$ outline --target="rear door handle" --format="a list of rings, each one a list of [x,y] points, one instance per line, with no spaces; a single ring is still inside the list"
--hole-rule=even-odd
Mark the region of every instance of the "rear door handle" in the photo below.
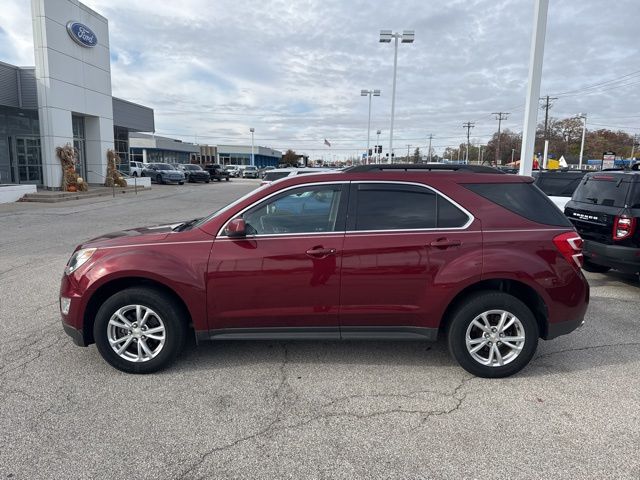
[[[442,238],[440,238],[430,242],[429,246],[437,248],[444,249],[451,247],[455,247],[460,246],[462,242],[460,240],[454,239]]]
[[[313,247],[305,252],[309,256],[315,258],[325,258],[331,255],[335,255],[337,250],[334,248]]]

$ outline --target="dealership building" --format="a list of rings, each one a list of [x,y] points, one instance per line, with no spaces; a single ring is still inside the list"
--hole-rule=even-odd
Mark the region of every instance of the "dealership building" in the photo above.
[[[35,60],[35,67],[20,67],[0,62],[0,183],[29,183],[52,189],[60,188],[62,176],[61,164],[56,155],[56,147],[71,143],[78,151],[77,171],[90,183],[102,184],[106,173],[107,149],[114,148],[126,162],[128,156],[130,132],[154,132],[154,111],[150,108],[120,99],[112,97],[108,20],[76,0],[31,0],[31,6]]]
[[[257,167],[276,166],[281,162],[282,152],[267,147],[246,145],[200,145],[153,134],[155,127],[154,109],[112,96],[108,22],[106,18],[76,0],[31,0],[35,67],[23,67],[0,62],[0,183],[31,184],[47,189],[60,189],[62,177],[61,165],[55,149],[70,143],[78,152],[77,172],[90,184],[104,184],[107,166],[107,149],[114,149],[122,159],[121,171],[129,172],[129,160],[174,163],[211,163],[249,165],[253,154]]]

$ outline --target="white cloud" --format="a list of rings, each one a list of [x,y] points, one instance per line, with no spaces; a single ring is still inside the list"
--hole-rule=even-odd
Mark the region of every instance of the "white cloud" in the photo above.
[[[248,127],[256,127],[256,142],[279,148],[323,151],[323,138],[330,139],[337,153],[353,154],[366,143],[367,99],[358,95],[361,88],[381,88],[384,96],[374,99],[372,130],[381,129],[385,145],[388,141],[393,47],[378,43],[379,28],[415,29],[416,43],[399,47],[395,145],[403,151],[407,143],[424,146],[429,132],[435,135],[434,145],[454,145],[464,140],[463,121],[476,121],[475,136],[485,141],[497,127],[490,113],[499,110],[513,112],[503,126],[516,130],[521,128],[528,61],[533,2],[528,0],[498,1],[487,0],[442,2],[396,1],[275,0],[262,2],[235,0],[165,2],[118,0],[86,0],[87,4],[109,18],[114,95],[155,108],[157,132],[213,143],[249,142]],[[542,94],[571,90],[639,70],[634,29],[640,6],[635,0],[550,3]],[[593,95],[567,96],[556,102],[551,114],[564,117],[583,110],[611,125],[627,125],[639,106],[638,88],[631,86]],[[0,60],[18,64],[33,64],[29,4],[23,0],[4,0],[0,23],[6,44],[0,46]]]

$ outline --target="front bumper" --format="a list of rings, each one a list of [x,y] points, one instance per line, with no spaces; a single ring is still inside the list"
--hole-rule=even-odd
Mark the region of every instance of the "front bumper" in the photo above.
[[[62,325],[64,330],[72,339],[75,345],[83,347],[86,347],[87,345],[85,341],[83,331],[75,328],[73,326],[69,325],[62,320]]]
[[[626,273],[635,273],[640,272],[640,248],[636,248],[613,245],[608,245],[588,240],[584,240],[583,251],[584,258],[595,264],[610,267]]]

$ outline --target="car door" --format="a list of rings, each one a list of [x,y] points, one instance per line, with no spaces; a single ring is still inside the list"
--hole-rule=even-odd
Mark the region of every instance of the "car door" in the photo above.
[[[481,233],[479,229],[467,230],[473,219],[471,214],[442,195],[426,186],[404,182],[354,182],[351,187],[346,235],[343,246],[340,324],[343,338],[415,335],[432,335],[440,319],[433,315],[441,301],[443,290],[460,280],[449,267],[456,262],[462,262],[467,276],[470,268],[479,279],[481,271]],[[465,255],[476,255],[470,262]]]
[[[209,263],[207,286],[207,295],[210,329],[232,331],[240,335],[251,334],[259,337],[270,334],[268,329],[279,328],[278,336],[307,336],[321,338],[340,338],[338,321],[341,256],[345,225],[346,204],[348,192],[347,183],[329,183],[292,187],[269,197],[246,209],[232,218],[242,217],[246,222],[247,234],[245,238],[231,238],[220,235],[215,240]]]

